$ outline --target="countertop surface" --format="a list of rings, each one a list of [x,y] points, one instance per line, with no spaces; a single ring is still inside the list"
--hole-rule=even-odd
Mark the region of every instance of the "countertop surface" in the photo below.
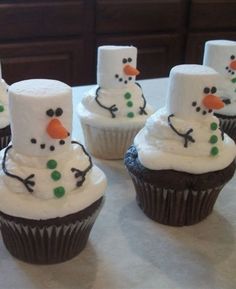
[[[93,228],[87,246],[81,254],[70,261],[56,265],[44,266],[32,265],[24,263],[15,259],[9,254],[0,237],[0,289],[76,289],[80,288],[103,289],[236,289],[236,179],[231,180],[223,189],[217,201],[213,212],[207,219],[196,225],[185,227],[172,227],[161,225],[147,218],[136,204],[134,188],[122,161],[105,161],[93,158],[95,164],[99,166],[107,175],[108,181],[105,204]],[[167,79],[155,79],[151,80],[139,81],[143,88],[144,94],[149,102],[156,108],[163,107],[166,89]],[[74,113],[74,120],[73,137],[83,143],[83,138],[78,120]],[[73,89],[75,108],[83,93],[91,87],[88,86]]]

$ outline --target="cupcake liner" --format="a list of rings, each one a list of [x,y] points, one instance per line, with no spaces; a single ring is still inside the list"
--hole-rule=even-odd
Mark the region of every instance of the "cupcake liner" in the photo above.
[[[96,157],[104,159],[123,159],[125,153],[128,148],[133,142],[134,138],[141,128],[142,127],[134,127],[125,129],[123,128],[98,128],[82,123],[83,133],[84,131],[85,144],[90,153]]]
[[[217,198],[224,185],[204,190],[194,190],[187,189],[183,191],[165,188],[159,188],[149,183],[146,183],[130,173],[136,192],[136,199],[139,206],[148,217],[162,224],[174,226],[178,226],[191,225],[199,222],[206,218],[212,211]]]
[[[220,126],[222,130],[222,131],[228,135],[236,142],[236,117],[231,116],[231,117],[224,116],[217,114],[214,115],[218,117],[220,122]]]
[[[11,140],[11,134],[10,125],[7,126],[7,127],[0,129],[0,150],[8,146],[8,145]]]
[[[1,212],[0,217],[2,237],[5,245],[9,252],[15,257],[25,262],[37,264],[52,264],[66,261],[78,255],[85,247],[91,230],[104,202],[104,197],[102,197],[87,208],[81,211],[64,217],[45,220],[32,220],[10,216]]]

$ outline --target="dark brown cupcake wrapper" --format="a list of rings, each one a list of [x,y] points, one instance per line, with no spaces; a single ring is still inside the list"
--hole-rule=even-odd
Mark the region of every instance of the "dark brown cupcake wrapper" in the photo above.
[[[191,225],[199,222],[209,216],[212,211],[217,198],[224,185],[204,190],[195,191],[188,189],[181,191],[165,188],[159,188],[151,184],[141,181],[132,174],[130,174],[135,187],[137,203],[146,215],[150,218],[162,224],[174,226],[178,226]]]
[[[64,223],[64,219],[68,217],[57,218],[57,223],[53,224],[51,220],[48,226],[43,220],[44,225],[42,226],[41,220],[31,220],[31,224],[24,222],[24,219],[10,216],[0,213],[1,230],[4,243],[9,252],[15,257],[23,261],[36,264],[52,264],[66,261],[78,255],[85,247],[91,230],[100,211],[104,202],[104,196],[83,211],[84,220],[80,217],[80,212],[70,215],[71,222]],[[61,223],[60,227],[58,224],[58,219],[60,219]]]
[[[220,126],[224,133],[226,133],[228,135],[236,142],[236,116],[227,118],[227,116],[224,116],[224,117],[219,114],[214,114],[219,118],[220,124]]]
[[[11,140],[11,136],[3,136],[1,137],[0,138],[0,150],[6,147],[7,147]]]

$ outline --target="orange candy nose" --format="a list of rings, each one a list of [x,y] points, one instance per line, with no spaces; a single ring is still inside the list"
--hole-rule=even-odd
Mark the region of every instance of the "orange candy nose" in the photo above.
[[[46,130],[50,137],[56,139],[66,139],[64,138],[68,137],[68,132],[63,126],[59,119],[53,118],[49,123]]]
[[[126,75],[130,75],[135,76],[140,74],[140,71],[132,66],[128,64],[124,66],[123,70]]]
[[[224,107],[224,103],[223,102],[218,96],[210,94],[209,94],[204,97],[202,102],[205,107],[209,109],[220,109]]]
[[[231,69],[236,70],[236,60],[232,60],[234,61],[231,61],[230,65],[229,65]]]

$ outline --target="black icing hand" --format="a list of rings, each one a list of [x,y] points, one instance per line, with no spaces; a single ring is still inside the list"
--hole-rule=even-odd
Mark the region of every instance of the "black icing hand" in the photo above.
[[[147,112],[146,112],[144,107],[139,107],[140,111],[139,112],[140,115],[144,115],[142,114],[147,115]]]
[[[32,181],[32,177],[33,179],[35,175],[33,174],[31,174],[31,175],[27,177],[27,178],[23,180],[23,183],[28,191],[31,192],[33,192],[33,189],[30,187],[32,187],[36,184],[34,183],[36,182]]]
[[[110,111],[110,112],[112,116],[112,118],[115,118],[116,116],[114,112],[118,111],[118,109],[115,103],[114,105],[113,105],[107,109]]]
[[[185,138],[184,139],[184,147],[187,148],[188,144],[188,142],[192,142],[193,144],[195,142],[194,138],[190,135],[193,131],[193,129],[192,128],[187,131],[186,133],[182,133],[178,132],[176,128],[175,128],[171,122],[171,118],[174,117],[174,114],[172,114],[168,116],[168,123],[170,127],[175,133],[181,137]]]
[[[83,183],[85,181],[85,177],[86,173],[85,171],[81,171],[75,168],[72,168],[71,171],[76,174],[74,174],[74,175],[77,180],[77,184],[76,182],[77,187],[80,187]]]

